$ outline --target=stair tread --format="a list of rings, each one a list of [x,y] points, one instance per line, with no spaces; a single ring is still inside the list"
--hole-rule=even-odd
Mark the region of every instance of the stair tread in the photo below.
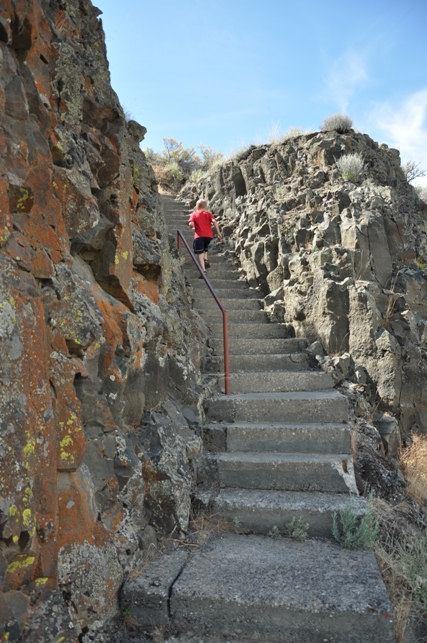
[[[298,400],[309,399],[335,399],[337,400],[346,399],[344,395],[334,390],[322,390],[320,391],[305,391],[287,392],[265,393],[233,394],[226,396],[218,394],[209,399],[210,402],[223,401],[232,401],[236,400],[240,401],[249,400],[290,400],[294,399]]]
[[[201,426],[204,428],[211,428],[227,426],[236,429],[248,429],[253,428],[258,430],[267,429],[293,429],[297,431],[300,429],[327,429],[350,430],[349,424],[343,423],[327,423],[329,422],[321,423],[317,422],[311,423],[300,423],[302,424],[292,423],[266,422],[246,422],[239,421],[230,423],[208,422]]]
[[[262,641],[340,641],[380,643],[392,643],[394,637],[390,603],[373,552],[347,550],[329,542],[312,540],[301,543],[285,538],[274,539],[253,535],[248,536],[227,534],[211,540],[191,557],[173,587],[170,601],[172,616],[176,618],[178,627],[187,632],[196,624],[198,633],[210,632],[237,635],[241,641],[248,635],[250,639]]]
[[[352,456],[350,453],[344,454],[300,453],[263,452],[248,452],[228,452],[212,454],[213,457],[224,462],[229,462],[236,461],[249,463],[254,462],[268,463],[273,462],[296,462],[294,463],[310,461],[318,463],[324,462],[326,463],[340,461],[343,459],[352,460]]]
[[[210,490],[198,490],[195,495],[206,504],[214,501],[216,509],[222,507],[232,508],[249,507],[255,508],[260,507],[271,510],[290,509],[301,510],[305,508],[311,508],[317,512],[336,511],[349,505],[349,496],[328,492],[284,491],[232,488],[224,488],[214,495]],[[352,496],[353,507],[357,511],[364,511],[366,507],[366,498],[358,496]]]

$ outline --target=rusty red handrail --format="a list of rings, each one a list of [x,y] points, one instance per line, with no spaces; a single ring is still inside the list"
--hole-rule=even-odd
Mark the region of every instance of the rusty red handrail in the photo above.
[[[190,247],[182,232],[178,228],[177,233],[177,246],[179,251],[181,244],[181,239],[184,244],[193,261],[203,278],[207,286],[220,309],[223,316],[223,332],[224,354],[224,387],[226,396],[230,394],[230,379],[229,356],[228,327],[228,315],[227,311],[224,307],[201,267]]]

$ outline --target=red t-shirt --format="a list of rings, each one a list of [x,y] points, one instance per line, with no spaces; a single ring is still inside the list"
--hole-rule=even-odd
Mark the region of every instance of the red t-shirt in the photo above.
[[[191,214],[188,223],[193,222],[195,227],[194,228],[195,231],[194,238],[202,237],[213,238],[213,233],[211,223],[214,219],[214,217],[211,213],[204,210],[197,210]]]

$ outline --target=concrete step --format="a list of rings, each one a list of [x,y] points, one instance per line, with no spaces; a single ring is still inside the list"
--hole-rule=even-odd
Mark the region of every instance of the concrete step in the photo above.
[[[286,393],[236,394],[227,396],[219,395],[205,400],[205,404],[208,421],[237,422],[263,422],[267,417],[270,422],[293,423],[343,423],[347,422],[348,415],[347,398],[336,391],[317,391],[315,392],[298,392]]]
[[[271,452],[294,453],[339,454],[346,454],[351,453],[351,428],[346,424],[302,424],[284,425],[277,423],[260,424],[252,423],[229,424],[227,431],[227,452]]]
[[[243,316],[240,310],[228,311],[228,317],[229,323],[236,323],[242,320],[242,316],[245,322],[264,323],[262,324],[269,323],[269,319],[266,312],[259,310],[251,310],[245,311]],[[209,309],[209,310],[200,309],[200,313],[203,317],[208,325],[212,323],[222,324],[222,313],[217,305],[217,311]]]
[[[302,353],[270,355],[247,355],[233,354],[233,345],[236,340],[233,337],[230,341],[229,352],[230,372],[234,375],[240,372],[245,373],[250,377],[251,372],[257,372],[261,371],[276,372],[286,371],[294,373],[301,371],[307,371],[308,367],[308,358],[306,354]],[[224,358],[218,354],[205,359],[203,366],[203,372],[213,374],[217,373],[221,375],[224,371]],[[215,346],[215,352],[220,353],[222,349],[222,342],[221,347]]]
[[[282,533],[293,519],[300,520],[309,525],[307,533],[309,537],[324,538],[332,539],[332,514],[346,508],[350,501],[350,496],[343,494],[337,494],[313,492],[290,492],[228,488],[222,490],[212,498],[212,491],[196,491],[194,502],[199,510],[233,522],[237,519],[243,528],[258,534],[267,534],[276,526]],[[361,497],[351,496],[352,506],[357,515],[362,516],[366,510],[366,500]]]
[[[236,299],[228,298],[224,301],[224,305],[227,311],[234,310],[261,310],[263,299],[240,299],[242,298]],[[207,296],[201,297],[199,293],[194,293],[194,307],[200,310],[214,310],[219,308],[212,296],[208,299]]]
[[[217,268],[211,265],[211,267],[207,268],[207,272],[210,280],[212,281],[218,279],[224,280],[228,283],[236,281],[240,284],[246,285],[246,281],[241,279],[241,274],[232,267],[229,268],[219,264]],[[190,280],[195,277],[195,271],[188,265],[188,272],[186,267],[186,273],[189,279]]]
[[[229,279],[221,279],[213,277],[211,269],[208,269],[207,272],[209,280],[216,290],[231,289],[249,290],[249,287],[246,281],[240,281],[236,279],[233,280]],[[192,286],[197,289],[203,286],[203,284],[199,283],[196,276],[191,276],[189,280]]]
[[[228,324],[228,334],[229,338],[239,338],[243,337],[250,338],[271,339],[284,338],[285,332],[284,325],[266,322],[264,323],[258,323],[254,322],[250,323],[242,323],[234,322]],[[214,339],[223,337],[223,327],[222,323],[213,323],[207,320],[206,322]]]
[[[346,454],[351,453],[351,430],[347,424],[285,424],[268,422],[256,423],[237,422],[239,423],[207,423],[202,426],[202,437],[205,450],[217,452],[264,452],[289,453]]]
[[[324,390],[329,388],[333,388],[334,384],[332,377],[328,373],[311,371],[287,372],[274,371],[272,372],[254,372],[236,373],[231,372],[230,379],[230,392],[237,394],[278,392],[309,391]],[[224,383],[222,375],[219,382],[222,391],[224,391]]]
[[[250,289],[221,288],[219,289],[215,289],[219,298],[224,301],[225,308],[227,299],[261,299],[261,293],[258,291]],[[198,299],[208,298],[209,300],[212,296],[209,290],[208,290],[205,285],[205,289],[201,288],[194,293]]]
[[[194,553],[171,589],[170,605],[172,622],[179,632],[221,637],[235,641],[249,640],[266,643],[393,643],[394,636],[391,606],[373,553],[365,551],[349,551],[327,541],[311,540],[301,543],[285,538],[273,539],[255,535],[247,536],[227,534],[210,541],[199,551]]]
[[[238,262],[232,257],[227,257],[221,252],[217,251],[217,248],[209,246],[209,261],[213,267],[222,265],[223,266],[230,266],[236,268]],[[216,243],[217,238],[215,236],[212,244]]]
[[[230,344],[230,354],[245,356],[264,356],[273,362],[275,356],[279,356],[286,353],[295,353],[305,351],[307,344],[306,340],[298,338],[262,339],[233,338],[233,340]],[[214,351],[219,355],[222,355],[222,340],[215,340],[215,346],[219,349]],[[262,369],[266,371],[271,369]],[[303,358],[306,359],[306,354]]]
[[[260,453],[235,452],[216,454],[219,482],[221,487],[231,487],[249,489],[283,490],[290,491],[313,491],[339,493],[357,492],[354,475],[352,456],[343,454],[283,453]]]

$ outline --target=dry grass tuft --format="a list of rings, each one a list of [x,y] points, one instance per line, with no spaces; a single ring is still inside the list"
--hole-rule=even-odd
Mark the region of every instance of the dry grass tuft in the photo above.
[[[416,434],[412,434],[412,444],[401,452],[400,457],[400,463],[404,474],[408,484],[407,489],[408,494],[417,501],[421,505],[425,503],[427,498],[427,436]]]
[[[191,521],[189,527],[191,534],[195,536],[197,541],[198,545],[204,544],[210,537],[230,532],[232,529],[232,524],[224,519],[215,514],[200,514]]]

